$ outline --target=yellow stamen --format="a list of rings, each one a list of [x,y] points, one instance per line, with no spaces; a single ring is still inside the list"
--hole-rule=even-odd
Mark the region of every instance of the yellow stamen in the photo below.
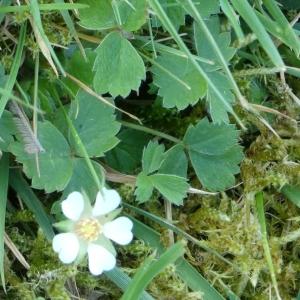
[[[78,222],[77,223],[75,226],[75,231],[78,236],[85,240],[90,242],[93,241],[97,240],[99,236],[102,232],[102,227],[100,223],[96,219],[92,218],[86,218],[88,219],[83,219]]]

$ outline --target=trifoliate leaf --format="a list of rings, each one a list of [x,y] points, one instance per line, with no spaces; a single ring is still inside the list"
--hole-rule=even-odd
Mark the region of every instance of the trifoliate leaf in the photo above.
[[[71,54],[71,56],[67,58],[64,65],[64,69],[70,74],[77,78],[84,83],[89,86],[91,86],[93,81],[94,75],[92,71],[96,55],[95,52],[90,49],[85,49],[87,60],[83,59],[81,52],[77,50]],[[79,88],[78,84],[74,83],[71,79],[67,78],[62,79],[73,92],[75,94],[78,92]]]
[[[136,185],[136,189],[135,194],[137,198],[137,201],[141,203],[145,202],[149,200],[153,192],[154,188],[158,190],[164,197],[172,203],[179,205],[183,204],[183,200],[186,196],[187,191],[189,186],[185,178],[179,177],[174,175],[164,174],[159,174],[147,175],[143,172],[138,175]]]
[[[142,79],[145,79],[145,69],[144,62],[130,42],[117,32],[113,32],[107,35],[96,50],[97,56],[94,66],[94,70],[96,73],[94,79],[94,88],[99,94],[110,93],[113,97],[120,96],[124,97],[128,96],[132,89],[133,90],[138,91]]]
[[[209,123],[207,119],[202,119],[195,127],[191,125],[188,129],[184,138],[184,142],[188,151],[193,166],[199,179],[204,187],[213,191],[221,191],[234,184],[234,175],[240,172],[238,165],[241,161],[243,157],[242,149],[238,144],[238,132],[233,125],[224,124],[220,125]]]
[[[158,57],[155,65],[151,68],[154,75],[153,83],[160,89],[158,93],[163,99],[163,106],[167,108],[176,107],[181,110],[185,108],[189,105],[193,105],[197,103],[199,99],[205,95],[207,90],[207,86],[206,82],[188,59],[172,54],[166,53]]]
[[[175,28],[178,30],[180,26],[185,24],[185,12],[184,8],[180,5],[178,4],[176,0],[161,0],[160,3],[163,7],[165,12]],[[162,25],[159,19],[154,15],[152,18],[152,22],[151,22],[153,27],[161,27]]]
[[[15,124],[12,117],[11,113],[8,111],[4,110],[4,111],[0,119],[0,149],[3,151],[8,151],[8,148],[10,144],[14,141],[13,136],[14,133],[15,135],[16,129]]]
[[[106,161],[109,166],[121,172],[129,173],[133,173],[139,165],[141,161],[143,150],[145,146],[148,142],[150,138],[149,135],[145,134],[144,132],[138,131],[131,129],[126,129],[121,131],[121,133],[117,136],[120,142],[115,148],[110,151],[106,153],[105,158]]]
[[[183,146],[178,144],[174,146],[164,153],[165,158],[162,163],[160,168],[159,169],[159,173],[164,174],[171,174],[186,178],[187,176],[188,161]]]
[[[116,136],[120,128],[120,124],[116,121],[113,108],[102,102],[98,99],[82,90],[80,90],[77,95],[75,101],[71,103],[70,116],[82,142],[84,145],[90,157],[97,157],[102,156],[107,151],[115,147],[119,141]],[[71,144],[78,156],[84,156],[73,137],[71,138]]]
[[[113,28],[120,27],[124,30],[129,31],[135,31],[139,29],[146,21],[147,15],[147,0],[137,0],[115,1],[113,4],[111,0],[81,0],[78,2],[89,5],[89,8],[84,9],[80,10],[80,20],[79,24],[83,27],[94,30],[100,30],[109,29]]]
[[[214,65],[203,63],[201,64],[203,68],[207,71],[211,71],[215,70],[220,69],[221,64],[214,50],[209,41],[206,37],[205,34],[197,23],[195,21],[194,26],[195,45],[199,56],[210,60],[215,63]],[[219,48],[226,61],[229,62],[235,53],[237,49],[230,47],[231,40],[231,36],[230,32],[220,32],[220,22],[218,16],[214,16],[209,18],[206,22],[206,24]]]
[[[153,173],[154,172],[158,170],[162,163],[164,158],[164,149],[165,151],[164,145],[161,145],[156,142],[150,141],[146,148],[144,149],[143,154],[142,163],[143,171],[147,174]]]
[[[91,199],[96,199],[96,195],[98,191],[98,188],[92,176],[91,172],[86,163],[85,159],[81,158],[73,158],[73,170],[71,178],[63,192],[62,199],[64,199],[72,192],[76,191],[80,192],[84,191],[87,196]],[[104,178],[103,169],[99,163],[92,161],[92,164],[98,176],[100,182],[103,182]]]
[[[36,156],[35,154],[29,154],[25,152],[23,142],[14,142],[10,147],[11,152],[15,155],[17,161],[23,164],[23,170],[28,177],[32,179],[32,187],[38,189],[43,189],[48,193],[63,190],[69,181],[72,174],[72,162],[70,148],[63,135],[50,122],[46,121],[44,122],[38,122],[38,138],[45,151],[38,154],[38,163],[40,174],[38,172]]]
[[[219,99],[214,92],[209,86],[206,99],[211,117],[214,123],[228,123],[229,121],[228,114],[229,110]],[[220,71],[215,71],[211,72],[208,72],[207,75],[219,90],[230,105],[232,105],[235,101],[235,97],[230,87],[230,83],[227,77]]]

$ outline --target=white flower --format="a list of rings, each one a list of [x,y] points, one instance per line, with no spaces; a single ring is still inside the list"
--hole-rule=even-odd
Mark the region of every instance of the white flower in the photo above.
[[[131,242],[133,235],[131,231],[133,226],[132,221],[126,217],[119,217],[115,219],[120,210],[116,210],[121,201],[119,194],[114,190],[103,188],[97,195],[93,209],[88,201],[80,192],[72,192],[61,204],[63,214],[70,220],[59,222],[56,226],[69,232],[57,234],[54,238],[52,244],[54,251],[59,254],[59,259],[64,263],[68,264],[73,262],[77,259],[81,259],[87,252],[89,263],[89,270],[94,275],[100,275],[103,271],[107,271],[113,269],[116,263],[116,252],[110,240],[111,240],[121,245],[125,245]]]

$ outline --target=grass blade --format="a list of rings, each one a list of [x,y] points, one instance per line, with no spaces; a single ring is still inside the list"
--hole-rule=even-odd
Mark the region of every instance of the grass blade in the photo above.
[[[227,17],[233,28],[236,34],[238,39],[242,41],[243,39],[244,41],[244,36],[243,32],[239,23],[239,19],[232,7],[228,1],[229,0],[220,0],[221,9]]]
[[[133,211],[149,219],[166,228],[171,230],[175,233],[182,236],[196,245],[200,247],[210,253],[214,255],[224,262],[228,264],[240,272],[240,268],[221,255],[216,251],[207,246],[206,243],[195,238],[181,229],[170,223],[166,220],[139,208],[133,206],[123,202],[123,206],[128,208]]]
[[[18,71],[20,67],[24,44],[25,44],[26,30],[27,25],[26,27],[27,22],[23,23],[21,27],[20,32],[17,48],[15,54],[14,60],[11,68],[9,76],[5,85],[4,90],[8,93],[2,95],[0,99],[0,119],[2,115],[2,114],[9,99],[9,94],[11,94],[17,77]]]
[[[199,272],[190,264],[183,258],[179,258],[175,263],[176,267],[176,272],[179,277],[187,284],[189,288],[196,292],[200,291],[204,300],[212,300],[210,299],[219,300],[225,300],[219,293]],[[157,249],[158,254],[163,253],[164,249],[161,243],[161,238],[159,233],[154,230],[143,223],[131,217],[134,223],[134,235],[140,239],[144,240],[147,243],[152,247]]]
[[[10,174],[9,182],[12,187],[24,202],[30,211],[32,211],[35,217],[37,222],[43,231],[46,237],[50,242],[54,236],[54,230],[53,232],[52,224],[49,217],[45,211],[43,205],[33,192],[29,185],[18,170],[12,170]]]
[[[248,103],[241,93],[237,84],[235,81],[231,72],[229,69],[227,62],[223,55],[221,50],[215,40],[213,36],[206,25],[198,10],[192,0],[186,0],[187,3],[185,7],[187,12],[191,12],[190,13],[198,24],[205,35],[207,39],[211,45],[214,51],[223,67],[223,69],[227,75],[233,89],[242,106],[247,109],[249,109],[249,105]],[[186,8],[188,7],[189,9]]]
[[[108,272],[105,272],[106,277],[108,278],[118,286],[121,290],[125,291],[129,285],[132,280],[132,279],[119,268],[118,269],[117,267],[112,270]],[[154,300],[154,298],[148,293],[144,291],[141,295],[139,299],[140,300]]]
[[[246,129],[239,117],[236,115],[231,106],[227,101],[218,88],[211,80],[206,73],[198,63],[195,59],[193,55],[185,44],[175,28],[161,5],[158,0],[149,0],[149,3],[152,9],[156,14],[160,20],[164,27],[170,34],[177,44],[179,46],[180,50],[184,52],[200,74],[206,81],[211,88],[215,93],[217,97],[234,117],[243,129]]]
[[[74,24],[70,15],[68,11],[65,11],[61,10],[60,12],[71,34],[74,38],[81,52],[84,59],[86,60],[86,56],[85,51],[81,43],[76,30]],[[55,1],[57,4],[62,5],[67,4],[62,0],[55,0]],[[40,8],[41,10],[41,5]]]
[[[4,246],[5,226],[5,216],[6,212],[7,194],[8,190],[9,170],[9,155],[5,152],[0,160],[0,273],[2,285],[5,291],[5,284],[4,263]]]
[[[75,3],[54,3],[52,4],[39,4],[39,9],[42,11],[52,11],[57,10],[61,11],[77,9],[81,9],[88,8],[89,6],[85,4]],[[28,5],[14,5],[12,6],[1,6],[0,9],[0,13],[18,13],[26,11],[30,11],[30,6]]]
[[[277,24],[275,25],[280,27],[286,40],[289,41],[289,44],[295,52],[298,57],[300,53],[300,42],[298,37],[294,31],[292,27],[278,6],[274,0],[263,0],[263,4],[267,9],[274,19],[276,23]]]
[[[166,268],[169,264],[174,263],[177,259],[183,255],[185,251],[184,249],[185,243],[181,241],[175,244],[163,253],[157,260],[153,262],[154,257],[152,255],[147,258],[144,262],[139,268],[130,284],[129,285],[125,293],[120,300],[126,300],[139,299],[141,294],[152,280],[156,276]]]
[[[276,21],[271,20],[270,18],[263,14],[257,11],[255,13],[259,18],[262,23],[265,27],[271,34],[289,47],[293,49],[298,54],[300,50],[297,48],[299,47],[298,43],[295,43],[294,38],[286,28],[282,28],[278,22]],[[292,29],[291,31],[294,33]]]
[[[51,45],[49,40],[47,36],[44,31],[41,19],[39,7],[37,0],[31,0],[30,3],[30,11],[32,16],[31,21],[32,26],[36,37],[37,42],[43,54],[48,61],[52,68],[56,74],[58,77],[58,75],[57,71],[53,62],[54,61],[56,65],[62,74],[64,76],[65,76],[65,72]]]
[[[254,10],[248,2],[247,0],[231,0],[234,7],[242,17],[255,34],[261,45],[275,66],[281,67],[283,72],[285,70],[285,66],[283,61],[277,49],[274,44],[263,25],[255,14]]]
[[[255,196],[256,208],[257,216],[260,226],[262,243],[266,259],[270,273],[272,282],[276,293],[277,299],[281,300],[281,297],[279,293],[277,281],[274,266],[272,260],[271,254],[268,242],[267,233],[266,223],[265,219],[264,204],[263,194],[264,193],[260,192]]]
[[[4,6],[11,4],[10,3],[12,2],[9,0],[2,0],[1,2],[0,11],[3,5]],[[5,16],[5,14],[4,13],[0,13],[0,24],[2,22]]]

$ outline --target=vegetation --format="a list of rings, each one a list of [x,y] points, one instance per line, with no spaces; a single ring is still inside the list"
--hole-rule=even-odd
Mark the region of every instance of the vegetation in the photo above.
[[[66,1],[58,0],[1,0],[0,5],[0,251],[1,299],[193,299],[215,300],[230,299],[300,299],[300,137],[299,133],[300,93],[300,2],[295,0],[91,0]],[[53,238],[59,231],[75,233],[89,242],[100,235],[103,249],[117,258],[117,266],[98,276],[90,275],[91,266],[84,253],[89,253],[87,244],[82,244],[74,263],[64,264]],[[80,192],[89,211],[79,211],[86,219],[74,219],[63,201],[73,192]],[[105,236],[107,224],[115,219],[120,213],[128,228],[127,242],[119,242],[118,230],[114,230],[115,236]],[[94,212],[101,199],[102,206],[98,224]],[[134,240],[128,244],[131,239],[131,221]],[[105,213],[105,205],[111,206]]]

